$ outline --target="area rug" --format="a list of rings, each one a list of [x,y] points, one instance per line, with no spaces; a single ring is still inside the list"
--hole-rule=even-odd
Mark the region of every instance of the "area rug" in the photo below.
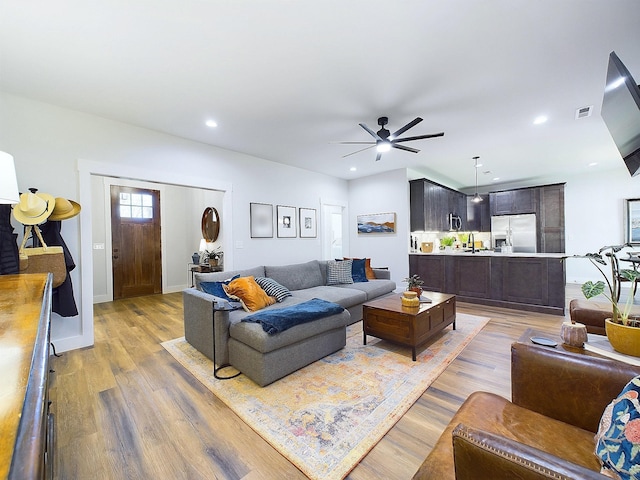
[[[345,348],[263,388],[258,386],[243,375],[231,380],[216,380],[212,374],[212,362],[181,338],[162,343],[163,347],[181,364],[263,438],[311,479],[343,479],[393,426],[484,326],[490,319],[458,313],[455,332],[449,327],[429,345],[421,349],[414,363],[411,358],[411,349],[367,336],[368,345],[363,345],[362,321],[350,326],[347,331],[347,344]]]

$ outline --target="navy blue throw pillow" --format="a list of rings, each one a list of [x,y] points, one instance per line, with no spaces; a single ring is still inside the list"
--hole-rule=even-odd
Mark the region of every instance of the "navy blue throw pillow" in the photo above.
[[[352,278],[354,283],[364,282],[368,282],[365,267],[366,259],[352,259]]]
[[[204,292],[209,294],[223,299],[229,301],[235,301],[228,297],[222,285],[227,285],[233,280],[240,277],[237,275],[222,282],[200,282],[200,289]]]

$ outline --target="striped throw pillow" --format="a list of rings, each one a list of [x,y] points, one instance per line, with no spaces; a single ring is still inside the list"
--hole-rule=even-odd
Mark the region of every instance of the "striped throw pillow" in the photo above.
[[[274,297],[278,302],[281,302],[287,297],[293,296],[292,295],[289,290],[285,287],[271,278],[263,277],[255,277],[256,283],[266,292],[268,296]]]
[[[352,271],[352,259],[339,261],[331,260],[327,261],[327,285],[349,284],[353,284]]]

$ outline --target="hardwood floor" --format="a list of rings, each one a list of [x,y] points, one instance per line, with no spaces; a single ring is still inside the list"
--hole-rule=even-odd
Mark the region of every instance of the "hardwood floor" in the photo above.
[[[127,299],[94,305],[95,345],[89,348],[68,352],[52,361],[51,401],[56,423],[55,479],[305,479],[304,475],[258,435],[175,361],[159,343],[184,335],[181,293]],[[458,312],[491,317],[491,321],[350,474],[347,479],[409,479],[415,472],[460,404],[472,391],[485,390],[510,398],[510,346],[529,326],[557,335],[563,317],[459,303]]]

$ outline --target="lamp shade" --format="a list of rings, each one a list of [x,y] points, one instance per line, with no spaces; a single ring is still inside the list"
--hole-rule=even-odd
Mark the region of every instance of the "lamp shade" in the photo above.
[[[207,243],[205,239],[201,239],[200,241],[199,250],[200,252],[204,252],[207,248]]]
[[[19,195],[17,181],[13,156],[5,152],[0,151],[0,204],[15,204],[19,203]]]

